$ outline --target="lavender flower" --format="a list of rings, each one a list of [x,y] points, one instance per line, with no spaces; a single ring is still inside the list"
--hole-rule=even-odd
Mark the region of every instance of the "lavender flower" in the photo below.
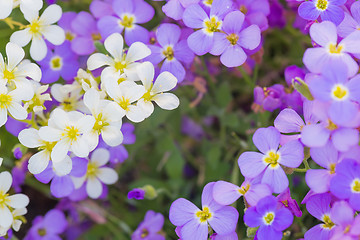
[[[144,219],[139,225],[132,235],[132,240],[165,240],[165,237],[159,233],[161,230],[164,224],[164,217],[162,214],[149,210],[146,214]]]
[[[336,226],[333,231],[335,231],[334,232],[331,239],[337,240],[344,239],[355,239],[360,237],[360,231],[359,227],[360,221],[360,216],[356,216],[354,219],[354,215],[355,213],[354,211],[346,201],[341,201],[334,203],[334,204],[331,210],[331,215],[333,220],[336,225]]]
[[[276,84],[270,87],[266,87],[262,88],[258,86],[254,88],[254,103],[263,107],[263,109],[269,111],[273,111],[278,108],[282,107],[283,103],[282,101],[285,94],[284,90],[284,86],[280,84]]]
[[[276,197],[278,202],[278,208],[284,207],[290,210],[293,215],[297,217],[301,217],[302,215],[302,213],[298,204],[295,200],[291,198],[290,190],[288,187],[286,190],[281,193]]]
[[[139,188],[136,188],[132,190],[128,193],[128,196],[127,194],[128,199],[132,199],[133,198],[137,200],[143,200],[145,196],[145,191],[143,189]]]

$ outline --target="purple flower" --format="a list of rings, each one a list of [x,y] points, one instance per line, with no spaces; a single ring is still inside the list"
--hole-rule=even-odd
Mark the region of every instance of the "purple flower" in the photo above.
[[[298,204],[295,200],[291,198],[290,190],[288,187],[286,190],[281,193],[276,197],[278,202],[278,208],[284,207],[290,210],[293,215],[297,217],[301,217],[302,215],[302,213]]]
[[[349,206],[348,202],[344,201],[335,202],[331,210],[331,215],[334,222],[337,226],[335,227],[333,231],[334,231],[331,239],[335,240],[346,239],[359,239],[360,235],[360,216],[354,217],[355,211]]]
[[[360,164],[354,160],[349,159],[345,159],[337,165],[336,170],[336,175],[331,179],[330,184],[330,192],[340,199],[348,200],[351,207],[357,211],[360,211]]]
[[[319,47],[307,49],[304,54],[303,61],[305,65],[311,72],[316,73],[322,73],[324,66],[331,64],[333,62],[337,63],[342,62],[346,64],[348,68],[348,77],[354,76],[357,72],[359,68],[358,64],[355,61],[350,54],[355,54],[360,53],[360,31],[355,31],[345,38],[338,43],[338,39],[337,30],[335,24],[328,21],[320,23],[315,23],[311,26],[310,31],[310,35],[312,39]]]
[[[145,195],[145,191],[144,190],[139,188],[136,188],[132,190],[128,193],[128,196],[127,194],[128,199],[132,199],[133,198],[137,200],[143,200]]]
[[[201,240],[208,240],[208,224],[212,227],[215,232],[221,235],[229,234],[235,231],[236,226],[238,219],[238,213],[235,208],[221,205],[215,202],[212,196],[213,194],[213,187],[215,183],[211,182],[204,187],[202,195],[202,210],[198,209],[193,203],[183,198],[178,199],[172,203],[170,208],[169,219],[176,226],[181,227],[180,234],[182,240],[190,240],[194,239]]]
[[[13,150],[13,154],[16,159],[21,159],[23,155],[22,151],[21,151],[20,147],[18,147]]]
[[[288,208],[283,208],[277,209],[277,202],[275,196],[267,196],[259,201],[257,205],[246,210],[244,217],[244,221],[247,226],[252,227],[259,227],[257,234],[257,239],[269,239],[273,240],[282,239],[282,231],[289,227],[293,221],[293,216]]]
[[[65,34],[66,40],[71,41],[74,39],[76,35],[75,34],[73,30],[71,25],[72,21],[76,18],[77,14],[76,12],[64,12],[62,15],[61,19],[58,21],[58,25],[65,31]]]
[[[112,4],[113,11],[115,12],[115,16],[104,16],[98,21],[97,25],[103,38],[107,38],[109,36],[113,33],[121,33],[125,31],[124,37],[127,44],[130,45],[135,42],[139,41],[144,43],[148,43],[149,39],[149,31],[143,27],[138,25],[150,21],[153,17],[155,12],[153,8],[147,3],[143,0],[114,0]]]
[[[303,18],[307,20],[316,20],[320,17],[322,21],[330,21],[336,24],[337,25],[339,25],[344,18],[344,10],[340,7],[345,4],[346,0],[309,0],[311,1],[306,1],[301,4],[298,9],[298,14]]]
[[[132,235],[132,240],[165,240],[165,237],[159,233],[161,230],[164,224],[164,216],[160,213],[156,213],[153,211],[149,210],[146,214],[144,219],[139,225]]]
[[[345,17],[343,21],[338,26],[338,32],[339,36],[344,38],[353,32],[358,30],[360,26],[360,16],[358,13],[358,12],[360,9],[360,3],[357,1],[352,4],[350,9],[351,15],[349,13],[345,12]]]
[[[174,24],[165,23],[165,24],[160,25],[156,32],[157,41],[160,45],[148,45],[152,53],[147,59],[155,65],[156,65],[162,62],[160,73],[166,71],[172,73],[178,80],[179,83],[184,80],[186,73],[185,69],[183,65],[189,65],[193,61],[194,57],[194,53],[190,49],[187,44],[187,40],[181,40],[181,31],[180,27]]]
[[[231,10],[232,6],[232,2],[229,0],[214,0],[211,7],[209,15],[199,4],[194,4],[185,9],[183,17],[183,20],[186,26],[192,28],[196,29],[200,29],[189,36],[187,41],[190,48],[195,54],[199,55],[203,55],[211,51],[214,44],[214,38],[216,34],[220,34],[219,31],[222,30],[223,19],[227,13]]]
[[[259,200],[264,197],[272,194],[271,190],[267,184],[261,184],[259,179],[245,179],[245,180],[240,187],[231,183],[223,181],[219,181],[214,184],[213,197],[215,201],[222,205],[229,205],[235,202],[239,197],[243,196],[248,204],[251,206],[255,206]]]
[[[267,0],[235,0],[235,4],[237,8],[238,9],[243,13],[246,15],[245,22],[249,25],[255,24],[258,25],[261,30],[261,31],[265,31],[268,27],[268,21],[267,17],[270,13],[270,8],[269,1]]]
[[[291,141],[285,144],[279,149],[280,139],[280,132],[273,127],[266,128],[261,128],[256,131],[253,137],[253,141],[255,145],[260,151],[262,153],[254,152],[245,152],[240,155],[238,162],[241,172],[246,178],[254,178],[261,175],[261,182],[269,185],[274,193],[281,193],[288,187],[289,181],[284,171],[281,167],[280,164],[290,168],[297,168],[301,163],[304,157],[303,148],[302,144],[296,140]]]
[[[260,45],[261,37],[260,30],[257,25],[251,25],[248,27],[243,26],[245,17],[245,15],[239,11],[234,11],[227,14],[224,19],[222,26],[222,32],[216,33],[214,35],[214,44],[210,53],[214,55],[221,55],[220,60],[225,66],[230,67],[236,67],[241,65],[247,60],[247,55],[243,49],[253,50]]]
[[[91,13],[92,13],[95,18],[100,18],[105,16],[114,14],[111,3],[113,1],[111,0],[96,0],[92,1],[89,8]]]
[[[270,87],[266,87],[262,88],[258,86],[254,88],[254,103],[259,105],[263,107],[263,109],[269,111],[273,111],[278,108],[282,107],[283,103],[282,101],[285,94],[284,90],[284,86],[280,84],[276,84]]]
[[[335,225],[332,218],[330,205],[332,201],[331,194],[325,193],[323,194],[319,194],[312,196],[307,200],[306,207],[309,213],[317,219],[322,221],[323,223],[317,225],[308,230],[305,234],[305,239],[328,240],[333,232],[333,229]]]
[[[77,74],[79,68],[79,64],[77,60],[77,55],[74,54],[71,49],[71,45],[68,41],[63,43],[63,44],[59,46],[55,46],[54,51],[48,51],[47,55],[42,61],[38,62],[41,67],[42,73],[42,78],[41,83],[52,83],[57,81],[61,77],[67,82],[73,79]]]
[[[163,11],[166,15],[167,16],[174,19],[175,20],[181,20],[183,16],[183,13],[186,7],[191,6],[189,5],[197,3],[201,0],[169,0],[162,8]]]
[[[58,240],[62,239],[58,236],[63,233],[67,227],[68,224],[65,216],[63,212],[56,209],[49,211],[44,217],[40,216],[36,218],[33,222],[33,225],[25,239],[28,240],[40,240],[45,239]]]

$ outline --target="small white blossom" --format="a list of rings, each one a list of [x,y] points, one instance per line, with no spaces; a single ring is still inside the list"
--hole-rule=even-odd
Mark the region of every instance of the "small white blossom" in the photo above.
[[[22,12],[26,11],[26,9],[32,9],[33,11],[37,11],[41,9],[43,5],[43,1],[41,0],[1,0],[0,3],[0,19],[3,19],[8,17],[11,13],[13,9],[19,5]]]
[[[12,91],[8,92],[8,90],[5,86],[1,85],[0,86],[0,127],[4,125],[7,121],[8,111],[15,119],[20,120],[25,120],[28,114],[27,112],[21,104],[22,97],[23,95],[23,91],[17,89]]]
[[[60,103],[59,108],[60,108],[68,112],[71,111],[79,110],[83,112],[86,112],[87,110],[81,98],[82,98],[81,92],[82,88],[76,88],[68,87],[69,85],[54,84],[51,88],[51,94],[55,100],[59,102]]]
[[[44,103],[46,101],[50,101],[52,100],[49,93],[45,93],[47,90],[49,86],[50,85],[42,85],[36,82],[32,81],[31,84],[34,90],[34,94],[35,93],[32,99],[28,101],[25,102],[24,107],[24,108],[30,112],[32,111],[36,114],[40,114],[45,110]]]

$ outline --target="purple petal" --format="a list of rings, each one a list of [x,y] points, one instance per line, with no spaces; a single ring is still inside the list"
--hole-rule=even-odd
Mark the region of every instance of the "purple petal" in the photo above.
[[[49,233],[56,234],[60,234],[64,232],[67,226],[67,222],[64,213],[58,210],[54,209],[55,210],[50,210],[45,216],[43,222],[45,223],[46,229]]]
[[[55,197],[60,198],[67,196],[68,196],[72,193],[74,189],[74,185],[70,177],[68,176],[64,176],[60,177],[56,176],[51,183],[50,188],[51,192]]]
[[[315,20],[319,17],[320,13],[321,12],[317,10],[315,5],[314,2],[313,2],[307,1],[309,2],[304,2],[299,6],[298,11],[299,16],[307,20]]]
[[[337,150],[342,151],[344,152],[349,150],[349,149],[359,143],[359,133],[356,129],[346,128],[341,128],[333,132],[332,136],[332,142]]]
[[[302,128],[305,124],[301,117],[292,109],[288,108],[281,111],[277,117],[274,122],[274,126],[282,133],[291,133],[300,132]]]
[[[305,179],[306,179],[306,183],[310,188],[310,189],[316,193],[324,193],[329,191],[330,183],[331,178],[332,176],[328,170],[320,169],[310,169],[306,172]]]
[[[351,5],[351,13],[353,17],[357,23],[360,23],[360,3],[357,1],[355,2]]]
[[[282,233],[281,231],[277,231],[269,225],[270,226],[264,225],[262,226],[261,226],[257,232],[257,238],[260,239],[276,239],[280,240],[282,237]]]
[[[235,231],[236,226],[239,216],[238,212],[237,211],[234,207],[228,206],[226,206],[214,212],[213,218],[209,219],[209,223],[211,227],[215,230],[215,232],[221,235],[225,235]]]
[[[125,42],[129,45],[133,44],[135,42],[139,42],[148,43],[149,41],[149,31],[143,27],[138,25],[134,24],[134,26],[132,29],[126,28],[125,31]]]
[[[227,48],[226,48],[220,58],[221,63],[225,65],[227,67],[236,67],[240,66],[246,61],[247,57],[247,56],[242,48],[237,45],[231,45]]]
[[[259,174],[263,172],[267,165],[263,162],[263,159],[264,155],[260,153],[256,152],[245,152],[240,155],[240,156],[238,160],[238,164],[241,171],[242,175],[249,178],[253,178],[258,176]]]
[[[182,40],[174,46],[174,54],[175,58],[181,62],[188,64],[192,62],[193,61],[195,56],[194,54],[188,46],[187,41],[188,40]]]
[[[165,14],[167,16],[174,19],[175,20],[181,20],[183,16],[184,8],[179,1],[180,0],[169,0],[162,8],[162,10]]]
[[[90,5],[90,11],[94,16],[96,18],[100,18],[107,15],[112,15],[113,13],[112,7],[111,4],[108,3],[103,1],[98,0],[94,0]]]
[[[95,30],[96,32],[96,24],[95,20],[91,14],[83,11],[79,13],[78,14],[74,20],[72,21],[71,26],[74,31],[75,32],[81,36],[91,36],[91,35]]]
[[[228,182],[223,181],[219,181],[215,183],[213,190],[213,197],[215,201],[222,205],[229,205],[235,202],[241,195],[239,191],[239,186],[233,184]]]
[[[277,230],[278,231],[282,231],[289,227],[292,224],[293,220],[293,216],[291,212],[287,208],[283,208],[276,211],[275,216],[274,222],[272,224],[273,228]]]
[[[320,147],[324,146],[327,142],[330,136],[330,132],[320,124],[317,124],[313,125],[308,125],[304,126],[304,127],[301,134],[301,140],[303,144],[309,147]]]
[[[356,194],[352,194],[349,199],[349,202],[352,208],[357,211],[360,211],[360,194],[358,193],[354,193]]]
[[[164,47],[168,45],[174,45],[179,41],[180,37],[181,31],[180,27],[174,24],[170,24],[166,23],[161,25],[160,25],[156,32],[156,36],[158,41],[160,45]]]
[[[325,146],[316,148],[311,148],[310,151],[311,158],[318,164],[322,167],[329,169],[330,169],[330,165],[333,163],[337,163],[339,161],[338,156],[338,152],[330,141]]]
[[[330,212],[331,195],[329,193],[326,193],[322,194],[318,194],[310,197],[307,202],[306,204],[306,208],[311,215],[320,220],[321,220],[324,214],[329,214]]]
[[[89,162],[88,160],[84,158],[75,157],[71,159],[73,160],[72,161],[73,167],[70,173],[71,176],[78,177],[82,177],[86,174],[88,162]]]
[[[95,47],[93,42],[91,38],[80,37],[76,37],[72,42],[71,48],[76,54],[81,55],[88,55],[94,52],[95,51]]]
[[[191,223],[191,221],[195,219],[196,221],[198,220],[196,219],[195,218],[195,212],[200,211],[194,204],[187,200],[183,198],[180,198],[173,202],[170,208],[169,215],[169,219],[173,225],[177,226],[181,226],[186,224],[187,223]]]
[[[203,21],[206,19],[208,19],[208,16],[204,10],[198,4],[194,4],[186,8],[183,15],[183,19],[184,23],[187,27],[194,28],[203,28]]]
[[[343,21],[344,17],[344,11],[341,7],[331,4],[329,4],[328,8],[320,15],[322,20],[325,21],[330,21],[338,25]]]
[[[267,127],[269,128],[259,128],[255,133],[253,136],[253,141],[255,145],[260,151],[261,152],[265,154],[270,150],[275,151],[277,150],[280,142],[280,134],[278,130],[276,128],[272,127]]]
[[[183,66],[177,59],[170,60],[172,61],[165,60],[161,68],[161,72],[167,71],[171,73],[177,78],[178,82],[179,83],[183,81],[185,77],[186,72]]]
[[[159,63],[165,59],[165,57],[162,53],[163,49],[161,47],[154,45],[148,45],[151,51],[151,55],[146,58],[147,61],[149,61],[155,65],[159,64]]]
[[[155,13],[155,11],[153,7],[149,4],[143,0],[133,0],[133,4],[135,8],[133,12],[133,13],[136,17],[136,23],[141,23],[139,24],[145,23],[151,20],[153,17]]]
[[[234,11],[229,13],[225,16],[222,27],[222,29],[228,34],[236,33],[240,33],[245,17],[245,16],[242,12],[238,11]]]
[[[113,33],[122,33],[124,29],[124,27],[117,22],[119,22],[119,18],[112,16],[104,16],[106,17],[103,17],[97,22],[97,26],[101,35],[104,39],[111,35]]]
[[[334,223],[341,226],[346,227],[352,224],[354,217],[354,211],[346,201],[339,201],[334,204],[331,210],[331,218]]]
[[[358,111],[358,107],[355,103],[345,100],[343,101],[335,101],[330,105],[329,112],[329,116],[330,118],[335,124],[342,125],[352,121],[355,117]]]
[[[196,54],[199,55],[203,55],[207,53],[212,49],[213,43],[213,36],[210,36],[206,34],[201,30],[198,30],[190,35],[187,40],[188,45],[191,50]]]
[[[321,228],[322,224],[318,224],[310,229],[305,233],[305,239],[309,239],[326,240],[330,239],[330,230],[327,228]]]
[[[351,99],[357,101],[359,104],[360,102],[360,75],[356,75],[355,77],[350,80],[347,84],[348,89],[349,87],[350,97]]]
[[[349,53],[356,54],[360,53],[360,48],[358,43],[359,43],[360,36],[360,32],[358,31],[354,31],[356,32],[353,32],[341,41],[339,44],[340,46],[340,44],[344,46],[344,51],[348,52]]]
[[[330,58],[330,56],[327,51],[323,48],[308,48],[305,52],[303,58],[304,65],[312,72],[315,73],[321,73],[324,65],[328,63]]]
[[[223,19],[228,12],[231,11],[233,5],[231,0],[214,0],[211,7],[210,12],[210,16],[216,15],[217,16],[221,19]]]
[[[337,43],[337,30],[335,25],[331,22],[323,22],[321,23],[314,23],[311,27],[309,32],[312,39],[315,42],[319,45],[326,48],[329,43]],[[314,3],[311,4],[314,5]]]
[[[121,14],[128,13],[133,13],[134,11],[134,5],[133,0],[114,0],[112,6],[114,11],[119,17],[123,15]]]
[[[61,75],[65,81],[69,81],[73,79],[77,74],[78,69],[79,71],[79,65],[78,61],[68,61],[70,62],[65,62],[63,68],[61,70]]]
[[[238,44],[242,47],[251,50],[253,50],[259,46],[261,42],[261,32],[258,26],[256,25],[252,25],[242,30],[239,36]]]
[[[218,32],[214,33],[214,42],[212,48],[210,52],[212,55],[216,55],[216,56],[220,55],[231,45],[229,41],[227,40],[226,35],[227,34],[221,33],[216,33]]]
[[[280,159],[279,163],[283,165],[291,168],[295,168],[299,166],[302,162],[304,158],[304,150],[302,144],[297,140],[296,140],[288,142],[279,149],[280,155]]]
[[[201,240],[207,240],[208,236],[208,227],[207,222],[200,224],[202,223],[199,223],[198,219],[194,219],[184,225],[181,229],[181,239],[186,240],[190,240],[194,239]]]
[[[245,193],[244,198],[245,196],[246,201],[252,206],[256,206],[259,200],[263,198],[272,194],[271,190],[267,184],[253,184],[255,185],[251,185],[249,191]]]
[[[245,211],[244,220],[245,224],[250,227],[257,227],[261,225],[262,225],[263,221],[262,220],[262,216],[257,212],[255,207],[250,207]]]
[[[209,207],[212,212],[216,211],[222,207],[224,207],[223,206],[219,204],[214,200],[213,195],[213,188],[215,184],[215,182],[209,182],[208,185],[207,183],[203,189],[203,190],[201,198],[202,205],[203,207],[205,206]]]
[[[282,192],[288,187],[289,183],[288,179],[283,169],[279,166],[276,168],[268,167],[265,171],[261,182],[269,185],[272,189],[274,193],[280,193]]]

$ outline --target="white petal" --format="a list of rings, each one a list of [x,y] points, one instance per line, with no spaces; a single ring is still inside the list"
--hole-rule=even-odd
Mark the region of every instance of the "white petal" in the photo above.
[[[154,110],[154,106],[152,102],[150,101],[144,101],[144,99],[140,99],[137,103],[137,106],[141,108],[144,113],[144,114],[146,118],[150,116],[153,112]]]
[[[60,27],[56,25],[52,25],[44,27],[42,34],[43,33],[45,39],[51,43],[55,45],[61,45],[65,40],[65,31]]]
[[[56,175],[60,176],[64,176],[69,174],[71,172],[72,168],[72,161],[70,157],[68,156],[66,156],[63,161],[57,162],[53,162],[53,169],[56,174]]]
[[[4,193],[8,192],[12,184],[12,177],[10,173],[6,171],[5,172],[1,172],[0,175],[0,191],[2,191]]]
[[[91,87],[84,95],[84,103],[88,109],[92,112],[94,112],[98,107],[100,103],[100,95],[98,91],[92,88]]]
[[[120,129],[116,127],[112,126],[105,126],[107,127],[103,127],[102,132],[101,130],[102,137],[104,141],[107,145],[112,146],[112,147],[120,145],[123,141],[123,135]]]
[[[51,113],[50,117],[54,122],[59,129],[65,129],[70,123],[70,113],[68,113],[63,110],[59,108],[57,108]]]
[[[31,156],[29,160],[28,166],[28,170],[33,174],[39,174],[43,172],[47,167],[49,163],[50,159],[50,155],[44,150],[43,150]]]
[[[45,58],[45,57],[47,53],[47,46],[43,38],[41,37],[39,38],[33,38],[32,41],[30,49],[30,54],[32,58],[36,61],[40,61]]]
[[[155,73],[153,64],[149,62],[145,62],[137,66],[137,73],[144,86],[146,90],[149,90],[151,87],[154,79],[154,75]]]
[[[97,198],[102,194],[102,186],[100,182],[97,178],[89,178],[87,181],[86,186],[86,190],[90,198],[96,199]]]
[[[64,140],[60,140],[62,141],[57,142],[53,149],[51,153],[51,158],[54,163],[56,162],[60,162],[61,161],[66,157],[68,152],[70,148],[70,143]]]
[[[116,103],[114,102],[112,102],[108,104],[107,105],[103,111],[103,115],[108,119],[105,119],[109,122],[117,122],[121,121],[124,116],[125,116],[126,111],[122,108]]]
[[[121,60],[122,58],[124,41],[122,35],[118,33],[113,33],[105,40],[104,45],[107,51],[117,60]]]
[[[114,170],[110,168],[105,167],[103,168],[99,168],[98,171],[97,176],[101,181],[102,182],[106,184],[114,184],[118,179],[118,175],[115,170]]]
[[[110,159],[110,155],[109,151],[103,148],[97,148],[92,154],[90,159],[92,160],[90,161],[97,164],[97,166],[102,166],[106,164]]]
[[[22,30],[20,30],[13,33],[10,38],[10,41],[17,44],[22,47],[26,46],[30,41],[31,39],[31,35],[28,28]]]
[[[7,207],[3,207],[5,208],[0,208],[0,226],[7,229],[12,225],[13,220],[13,216],[10,211]]]
[[[179,100],[177,96],[171,93],[164,93],[154,96],[153,100],[157,103],[160,108],[167,110],[171,110],[176,109],[179,105]]]
[[[48,142],[53,142],[58,141],[61,139],[62,135],[62,131],[59,130],[49,126],[45,126],[40,128],[38,133],[41,139]]]
[[[61,84],[57,84],[57,83],[51,86],[51,94],[54,99],[59,102],[63,102],[67,96],[67,95],[63,89],[63,85]]]
[[[26,110],[18,103],[15,103],[15,102],[11,104],[8,109],[10,114],[16,119],[18,120],[22,120],[26,119],[26,118],[28,114]]]
[[[12,207],[13,208],[17,209],[18,208],[22,208],[26,207],[29,203],[29,199],[26,195],[22,194],[17,194],[10,196],[6,199],[10,200],[8,201],[8,205]]]
[[[33,128],[28,128],[30,129],[25,129],[20,132],[18,136],[18,138],[21,144],[29,148],[36,148],[42,145],[42,142],[39,135],[38,130],[37,130]]]
[[[15,74],[20,76],[29,77],[35,81],[38,82],[40,82],[42,75],[42,73],[40,67],[34,63],[22,62],[18,67],[16,70]]]
[[[45,9],[41,16],[39,20],[40,22],[41,20],[42,24],[47,25],[53,24],[60,20],[60,19],[62,15],[62,11],[61,7],[55,4],[53,4],[51,5]]]
[[[95,119],[94,117],[89,115],[86,115],[84,116],[76,122],[76,125],[81,133],[85,133],[91,131],[95,123]]]
[[[113,59],[108,56],[105,55],[101,53],[95,53],[90,56],[87,61],[87,66],[90,71],[94,70],[106,65],[110,65],[113,63]]]
[[[130,47],[127,53],[125,61],[128,63],[134,62],[139,60],[143,59],[151,54],[151,50],[143,43],[139,42],[134,42]]]
[[[20,8],[22,12],[25,11],[27,10],[25,9],[30,9],[34,11],[38,11],[42,8],[43,4],[43,1],[41,0],[21,0],[20,4]]]
[[[86,141],[89,147],[89,151],[93,151],[97,146],[99,142],[99,135],[97,131],[91,131],[89,132],[84,134],[83,137]]]
[[[135,105],[131,105],[130,107],[129,105],[129,110],[126,114],[126,117],[130,120],[134,122],[140,122],[144,120],[146,116],[144,111],[140,107]]]
[[[72,142],[71,149],[71,150],[75,155],[79,157],[83,157],[83,158],[88,156],[90,151],[89,147],[87,143],[83,137],[81,137],[76,140],[77,141]]]
[[[144,86],[140,85],[138,85],[134,82],[130,81],[124,81],[126,82],[122,82],[119,86],[124,93],[125,97],[125,98],[130,100],[130,103],[134,102],[138,100],[144,95],[146,91]]]
[[[4,125],[6,123],[7,119],[7,109],[3,108],[0,108],[0,127]]]
[[[0,19],[4,19],[8,17],[11,13],[13,8],[13,0],[0,0]]]
[[[152,90],[153,93],[165,92],[171,90],[175,87],[177,83],[177,79],[174,75],[169,72],[162,72],[158,77],[155,82],[153,87]]]
[[[22,224],[22,221],[18,220],[14,220],[14,221],[12,225],[13,230],[17,232],[19,231]]]
[[[86,179],[86,175],[82,176],[84,177],[76,178],[78,177],[73,177],[71,178],[74,184],[75,189],[79,189],[84,183]]]
[[[8,60],[8,65],[9,71],[12,71],[21,61],[24,58],[25,54],[24,50],[18,45],[14,43],[10,42],[6,44],[6,52]]]

